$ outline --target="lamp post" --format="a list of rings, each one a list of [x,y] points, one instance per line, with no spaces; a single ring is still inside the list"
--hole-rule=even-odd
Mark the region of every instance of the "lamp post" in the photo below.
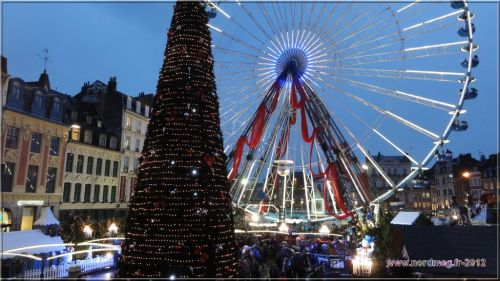
[[[118,227],[113,221],[113,224],[112,222],[108,228],[109,233],[110,237],[115,237],[117,235],[118,231]]]
[[[114,237],[117,235],[118,231],[118,227],[113,221],[108,228],[109,234],[110,237]],[[114,250],[116,251],[113,251],[113,260],[115,267],[118,263],[118,251]],[[117,240],[115,239],[112,240],[112,245],[113,245],[117,244]]]
[[[89,225],[85,225],[83,229],[84,234],[87,239],[91,239],[92,238],[93,230]],[[92,258],[92,254],[91,249],[92,251],[92,246],[89,246],[89,251],[87,255],[87,258],[91,259]]]

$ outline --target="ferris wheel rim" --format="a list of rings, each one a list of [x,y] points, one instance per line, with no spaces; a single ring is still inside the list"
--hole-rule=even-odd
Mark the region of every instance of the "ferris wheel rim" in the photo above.
[[[468,64],[466,74],[463,81],[463,85],[458,104],[453,108],[449,108],[453,113],[451,118],[443,133],[439,135],[434,133],[435,134],[428,134],[435,137],[434,144],[430,151],[422,161],[414,161],[419,165],[415,165],[416,169],[414,169],[409,173],[407,177],[398,183],[393,185],[392,188],[387,193],[380,196],[371,201],[370,204],[375,204],[385,200],[395,192],[396,190],[409,181],[414,178],[414,176],[421,172],[426,165],[432,160],[433,153],[445,143],[452,130],[452,124],[456,121],[463,108],[464,104],[466,91],[471,83],[472,61],[472,53],[478,48],[474,49],[472,22],[471,14],[469,10],[467,2],[463,1],[464,5],[464,9],[445,15],[449,17],[453,16],[463,11],[467,16],[465,20],[468,25],[468,38],[467,42],[468,46]],[[455,73],[438,73],[426,72],[422,74],[429,75],[433,74],[440,75],[455,75]],[[416,4],[417,1],[398,10],[399,13],[411,7],[412,4]],[[446,44],[459,45],[465,41],[449,42]],[[413,29],[418,27],[408,26],[407,30]],[[407,48],[407,50],[413,51],[416,48]],[[436,46],[425,46],[431,48],[436,48]],[[394,119],[398,117],[397,115],[393,114]],[[417,127],[419,126],[415,124],[408,124]],[[422,26],[427,22],[421,22]],[[416,69],[414,73],[420,73]],[[358,148],[362,151],[359,143]]]

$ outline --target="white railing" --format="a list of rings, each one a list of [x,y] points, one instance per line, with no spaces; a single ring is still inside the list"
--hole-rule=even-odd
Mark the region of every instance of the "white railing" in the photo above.
[[[81,273],[90,272],[97,270],[103,269],[114,266],[114,261],[113,257],[95,257],[97,258],[82,260],[76,260],[72,263],[62,264],[58,266],[53,265],[44,269],[44,279],[51,279],[68,277],[68,271],[70,266],[77,265],[81,267]],[[31,269],[24,271],[24,279],[41,279],[41,268],[36,269]]]
[[[95,257],[97,258],[82,260],[76,260],[75,264],[80,266],[81,268],[81,272],[83,273],[105,268],[114,266],[114,262],[113,257]]]
[[[44,279],[63,278],[68,276],[68,269],[70,265],[71,264],[64,264],[62,265],[56,266],[54,265],[45,269],[44,272]],[[40,279],[41,273],[41,268],[36,269],[25,270],[23,278],[26,279]]]

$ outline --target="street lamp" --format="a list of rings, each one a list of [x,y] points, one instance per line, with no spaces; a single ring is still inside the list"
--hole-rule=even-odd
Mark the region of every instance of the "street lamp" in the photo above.
[[[91,238],[92,236],[93,230],[89,225],[85,225],[83,229],[83,231],[86,236],[86,238]]]
[[[282,232],[288,232],[289,228],[286,224],[286,223],[283,222],[279,227],[279,231]]]
[[[363,164],[362,165],[362,169],[367,170],[368,170],[369,167],[367,166],[369,165]]]
[[[319,230],[319,233],[323,235],[325,235],[330,234],[330,230],[326,224],[322,224],[322,225]]]
[[[462,176],[465,178],[469,178],[470,177],[470,173],[467,171],[466,171],[462,173]]]
[[[112,222],[108,228],[109,233],[111,237],[114,237],[118,232],[118,227],[113,221],[113,224]]]

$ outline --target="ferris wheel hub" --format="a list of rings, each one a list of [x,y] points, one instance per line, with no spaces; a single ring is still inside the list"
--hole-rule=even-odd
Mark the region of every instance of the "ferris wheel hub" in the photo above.
[[[289,75],[300,77],[307,71],[308,67],[309,59],[307,53],[303,50],[299,48],[290,48],[284,50],[280,55],[276,61],[275,70],[277,76],[280,77],[285,77],[285,78]]]

